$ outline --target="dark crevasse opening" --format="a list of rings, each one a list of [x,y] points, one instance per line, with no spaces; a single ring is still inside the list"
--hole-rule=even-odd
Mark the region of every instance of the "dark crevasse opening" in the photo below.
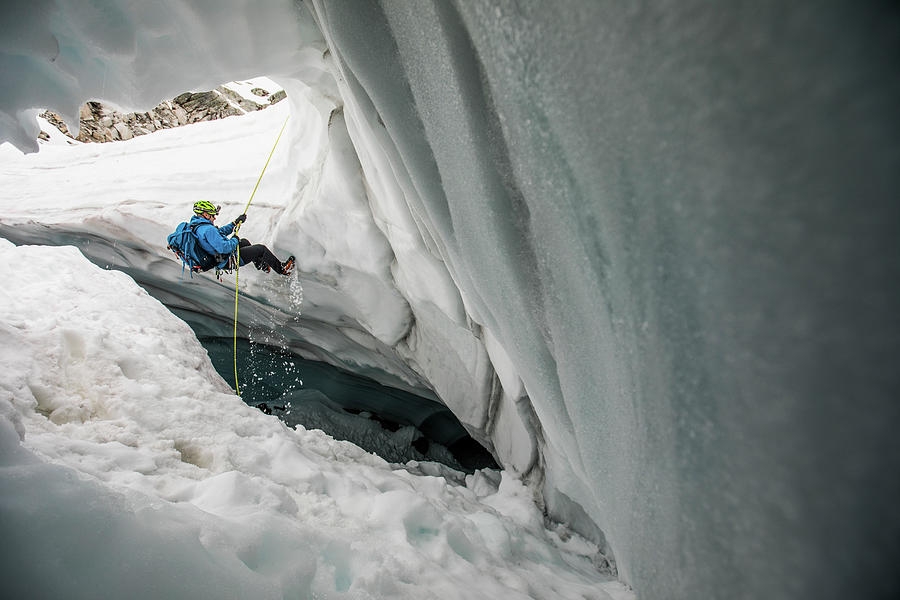
[[[284,349],[239,338],[237,343],[238,384],[245,402],[279,418],[292,428],[299,424],[308,429],[321,429],[336,439],[350,441],[392,463],[405,463],[411,460],[438,462],[469,474],[481,468],[499,468],[490,454],[470,436],[449,409],[441,404],[406,391],[386,386],[368,378],[342,370],[328,364],[304,359]],[[234,388],[234,342],[232,338],[199,337],[217,371]]]

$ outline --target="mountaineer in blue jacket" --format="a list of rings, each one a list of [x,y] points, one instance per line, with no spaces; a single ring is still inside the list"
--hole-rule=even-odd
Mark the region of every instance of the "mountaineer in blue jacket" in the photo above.
[[[220,227],[215,227],[215,220],[219,212],[220,208],[207,201],[197,201],[193,207],[194,215],[189,223],[199,244],[205,251],[222,259],[216,266],[217,269],[230,270],[251,262],[259,269],[269,273],[271,269],[282,275],[290,275],[294,266],[294,256],[290,256],[285,262],[281,262],[264,244],[251,244],[248,240],[235,237],[228,238],[239,224],[246,221],[246,214],[239,215],[233,222]],[[240,265],[235,265],[237,247],[240,246]]]

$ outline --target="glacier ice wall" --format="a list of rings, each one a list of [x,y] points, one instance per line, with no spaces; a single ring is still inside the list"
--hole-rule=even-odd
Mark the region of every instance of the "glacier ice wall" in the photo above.
[[[74,116],[79,102],[93,97],[144,108],[185,89],[265,73],[317,108],[321,154],[309,165],[296,150],[296,184],[272,239],[282,248],[302,248],[300,265],[344,299],[340,309],[364,331],[350,334],[364,347],[391,347],[508,467],[527,475],[551,514],[584,529],[600,527],[616,559],[620,574],[643,597],[837,597],[862,590],[885,596],[897,591],[899,451],[891,429],[899,422],[897,305],[900,145],[898,141],[900,22],[895,7],[829,3],[678,4],[419,2],[208,3],[171,1],[155,5],[110,1],[97,10],[46,1],[25,16],[4,12],[0,66],[5,77],[28,73],[22,84],[0,90],[0,135],[24,147],[31,145],[30,110],[41,106]],[[327,246],[357,231],[365,231],[365,244]],[[370,312],[376,298],[390,309]],[[334,213],[352,216],[349,229]]]

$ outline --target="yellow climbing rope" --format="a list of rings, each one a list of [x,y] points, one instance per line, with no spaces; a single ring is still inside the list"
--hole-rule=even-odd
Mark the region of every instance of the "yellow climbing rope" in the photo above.
[[[238,246],[236,253],[235,276],[236,274],[235,286],[234,323],[233,345],[234,365],[235,389],[239,397],[241,393],[238,382],[237,357],[236,345],[237,335],[238,313],[238,290],[240,253],[240,246]],[[268,165],[284,131],[289,117],[289,114],[285,119],[281,129],[258,179],[243,213],[246,214]],[[238,223],[235,227],[233,233],[236,235],[242,223]]]

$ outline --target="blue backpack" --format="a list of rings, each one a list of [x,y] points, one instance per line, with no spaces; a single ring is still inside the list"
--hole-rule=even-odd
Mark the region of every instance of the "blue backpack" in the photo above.
[[[173,233],[167,237],[167,247],[175,252],[176,256],[183,262],[183,266],[188,267],[191,273],[209,270],[221,262],[222,258],[216,254],[211,254],[200,245],[196,233],[196,227],[206,223],[200,223],[192,227],[188,222],[181,222]]]

